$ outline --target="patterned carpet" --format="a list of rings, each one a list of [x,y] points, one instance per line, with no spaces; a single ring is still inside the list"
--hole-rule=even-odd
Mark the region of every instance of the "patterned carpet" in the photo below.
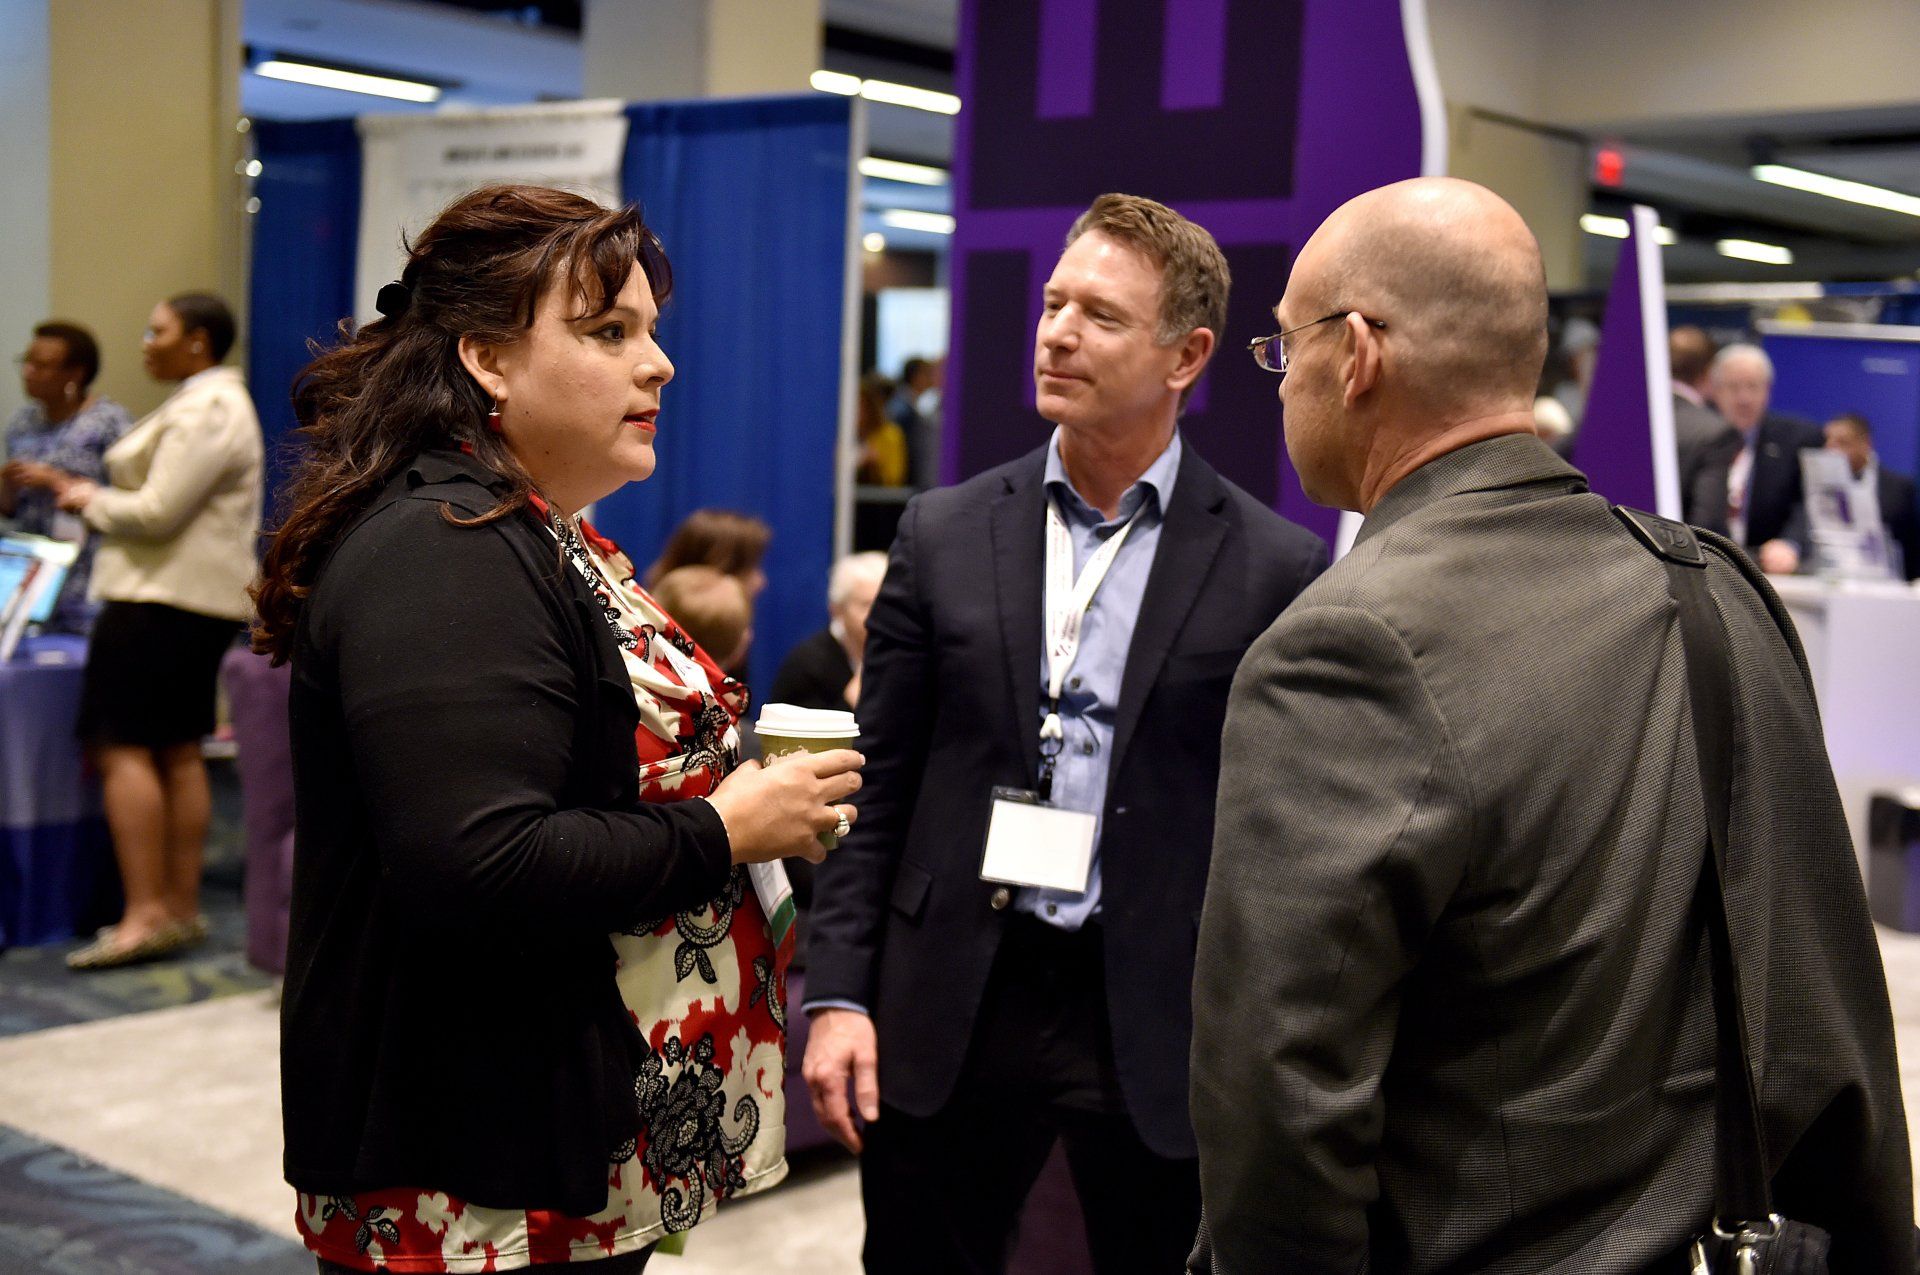
[[[0,1123],[0,1275],[312,1275],[313,1260],[298,1243]],[[202,902],[212,930],[208,943],[175,959],[80,975],[65,968],[64,957],[86,940],[0,952],[0,1038],[174,1007],[271,987],[274,978],[248,965],[243,954],[245,923],[240,894],[237,793],[225,766],[213,770],[215,818],[209,841]]]
[[[0,1125],[0,1275],[312,1275],[314,1263],[301,1245]]]

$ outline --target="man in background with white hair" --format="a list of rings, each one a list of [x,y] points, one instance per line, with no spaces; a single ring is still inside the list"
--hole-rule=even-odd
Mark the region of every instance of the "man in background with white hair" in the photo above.
[[[1763,570],[1777,575],[1797,572],[1803,547],[1788,538],[1789,527],[1804,496],[1799,452],[1824,446],[1822,431],[1810,422],[1769,411],[1774,375],[1773,363],[1763,349],[1750,343],[1725,346],[1713,359],[1708,381],[1715,408],[1740,432],[1741,445],[1728,459],[1701,468],[1689,506],[1694,523],[1728,536],[1755,556]]]
[[[866,622],[886,571],[886,553],[870,551],[846,555],[833,564],[828,589],[829,626],[797,644],[780,667],[768,696],[768,702],[793,704],[814,709],[848,709],[858,704],[859,678],[867,632]]]

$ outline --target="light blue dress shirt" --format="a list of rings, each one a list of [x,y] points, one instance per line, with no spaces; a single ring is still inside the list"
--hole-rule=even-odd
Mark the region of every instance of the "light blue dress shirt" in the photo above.
[[[1048,449],[1044,477],[1046,491],[1061,512],[1072,537],[1075,579],[1095,552],[1134,517],[1135,521],[1082,622],[1080,649],[1063,687],[1059,710],[1065,737],[1052,780],[1051,805],[1101,815],[1106,799],[1116,718],[1126,663],[1181,458],[1182,444],[1177,430],[1167,448],[1122,497],[1115,517],[1110,520],[1083,499],[1069,481],[1060,453],[1057,427]],[[1077,930],[1101,911],[1100,825],[1097,821],[1088,889],[1082,894],[1045,888],[1016,889],[1012,906],[1062,930]],[[1047,709],[1048,670],[1044,650],[1040,667],[1040,716],[1032,723],[1036,736]]]

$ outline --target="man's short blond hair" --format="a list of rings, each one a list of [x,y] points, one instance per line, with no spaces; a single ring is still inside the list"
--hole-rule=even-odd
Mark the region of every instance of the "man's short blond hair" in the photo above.
[[[1167,346],[1185,338],[1193,329],[1206,328],[1213,333],[1217,349],[1223,339],[1231,281],[1229,266],[1214,237],[1204,228],[1156,201],[1128,194],[1110,193],[1101,195],[1076,219],[1066,238],[1067,247],[1089,231],[1096,231],[1141,253],[1161,269],[1162,280],[1156,338]]]

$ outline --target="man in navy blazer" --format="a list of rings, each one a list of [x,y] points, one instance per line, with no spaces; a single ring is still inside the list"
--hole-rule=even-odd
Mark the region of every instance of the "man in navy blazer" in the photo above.
[[[1709,379],[1715,406],[1740,434],[1741,446],[1699,471],[1690,509],[1694,523],[1725,535],[1749,550],[1767,573],[1790,574],[1797,570],[1804,546],[1791,539],[1791,524],[1804,496],[1799,452],[1824,446],[1820,428],[1799,418],[1774,413],[1769,410],[1774,374],[1771,360],[1759,346],[1737,343],[1724,348],[1714,358]]]
[[[804,1069],[821,1122],[861,1157],[868,1272],[1001,1271],[1025,1198],[1057,1138],[1064,1141],[1099,1272],[1179,1270],[1199,1217],[1196,1147],[1186,1104],[1193,954],[1207,875],[1226,694],[1244,650],[1327,564],[1326,546],[1220,477],[1177,433],[1178,412],[1220,341],[1229,284],[1226,262],[1206,231],[1151,200],[1109,194],[1077,220],[1045,292],[1034,352],[1038,413],[1058,427],[1045,447],[955,487],[921,494],[905,510],[870,622],[858,712],[866,764],[860,823],[817,875],[806,1006],[813,1018]],[[983,848],[1021,816],[995,804],[996,788],[1048,793],[1062,821],[1095,837],[1084,890],[982,879]],[[1042,642],[1052,617],[1078,616],[1070,668]],[[1092,598],[1046,583],[1050,556],[1081,588],[1098,576]],[[1056,664],[1058,729],[1043,742]]]

